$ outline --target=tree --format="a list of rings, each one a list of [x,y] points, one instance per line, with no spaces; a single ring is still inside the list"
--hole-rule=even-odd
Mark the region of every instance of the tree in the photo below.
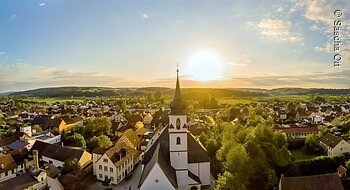
[[[81,168],[80,164],[77,158],[71,158],[69,159],[68,159],[64,162],[62,170],[63,175],[64,174],[66,174]]]
[[[319,131],[318,136],[321,137],[328,133],[329,131],[329,130],[326,126],[322,125],[318,126]]]
[[[99,136],[105,134],[105,135],[109,135],[112,124],[110,120],[106,117],[102,117],[100,118],[95,118],[87,120],[87,125],[86,123],[85,131],[89,137],[94,136]]]
[[[110,139],[110,138],[105,135],[101,135],[97,137],[95,136],[93,136],[90,140],[89,147],[92,148],[100,147],[101,148],[108,148],[112,146],[113,144]]]
[[[286,167],[291,163],[291,154],[288,149],[288,145],[286,135],[280,132],[275,133],[272,129],[274,124],[263,120],[261,116],[255,113],[252,114],[255,115],[250,123],[245,125],[226,123],[222,123],[223,131],[219,134],[221,146],[216,155],[217,159],[223,163],[224,174],[219,177],[216,189],[272,189],[278,183],[277,172],[277,168]],[[258,120],[261,122],[254,122]]]
[[[86,142],[84,138],[81,134],[75,133],[71,136],[68,136],[66,141],[69,146],[79,147],[86,148]]]
[[[349,169],[350,169],[350,161],[349,159],[346,163],[346,168]]]
[[[310,134],[306,136],[306,138],[304,146],[303,145],[303,150],[309,153],[313,153],[318,150],[319,145],[319,141],[316,136],[315,134]]]
[[[42,128],[38,125],[34,125],[33,127],[32,125],[32,130],[35,130],[37,132],[35,133],[39,133],[43,132]]]

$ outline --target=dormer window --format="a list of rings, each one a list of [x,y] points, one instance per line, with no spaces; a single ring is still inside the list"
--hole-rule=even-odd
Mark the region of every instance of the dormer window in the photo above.
[[[179,118],[177,118],[176,123],[176,129],[179,130],[180,130],[181,126],[181,123]]]

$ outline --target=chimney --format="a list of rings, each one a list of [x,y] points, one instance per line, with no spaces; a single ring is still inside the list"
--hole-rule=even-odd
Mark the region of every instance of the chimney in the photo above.
[[[33,150],[33,155],[34,169],[38,169],[39,167],[39,161],[38,150]]]
[[[29,164],[28,159],[24,159],[24,168],[25,172],[28,172],[29,170]]]

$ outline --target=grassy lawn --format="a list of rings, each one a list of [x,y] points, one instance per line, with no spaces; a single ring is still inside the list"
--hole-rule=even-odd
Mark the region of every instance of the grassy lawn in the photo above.
[[[306,159],[315,158],[313,157],[321,156],[321,155],[314,153],[315,154],[310,154],[305,152],[300,149],[294,149],[296,150],[291,150],[291,151],[293,158],[297,160]]]

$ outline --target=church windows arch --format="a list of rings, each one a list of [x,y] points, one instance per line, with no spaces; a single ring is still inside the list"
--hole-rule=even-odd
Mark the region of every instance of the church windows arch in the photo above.
[[[176,143],[177,145],[181,145],[181,138],[179,137],[176,138]]]
[[[176,123],[176,129],[179,130],[181,129],[181,122],[179,118],[177,118]]]

